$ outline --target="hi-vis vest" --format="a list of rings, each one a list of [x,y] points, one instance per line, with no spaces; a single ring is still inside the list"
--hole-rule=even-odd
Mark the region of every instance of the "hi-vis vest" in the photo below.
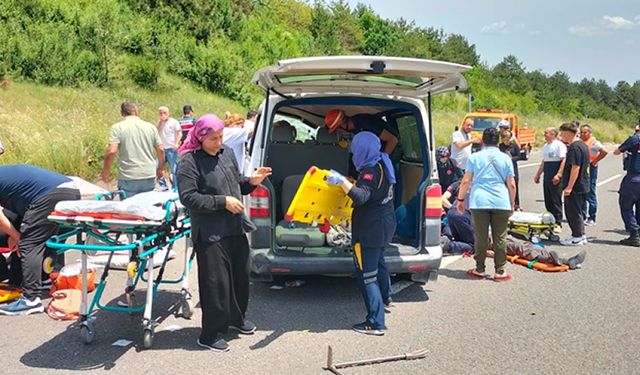
[[[589,154],[589,158],[590,162],[593,162],[597,157],[599,153],[599,150],[595,150],[592,148],[594,143],[596,142],[596,139],[592,136],[586,141],[585,142],[588,148]]]

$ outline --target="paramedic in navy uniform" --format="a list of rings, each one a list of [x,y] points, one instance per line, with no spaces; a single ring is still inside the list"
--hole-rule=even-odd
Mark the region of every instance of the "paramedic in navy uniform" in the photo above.
[[[636,127],[636,133],[623,142],[614,152],[614,155],[619,155],[623,153],[629,153],[626,159],[625,169],[627,172],[621,183],[619,191],[619,204],[622,217],[625,225],[625,230],[631,235],[619,242],[623,245],[640,247],[640,119],[639,123]]]
[[[391,240],[396,228],[396,221],[393,205],[393,185],[395,181],[394,171],[388,155],[380,150],[380,139],[371,132],[363,131],[354,136],[351,145],[352,158],[359,175],[354,185],[337,172],[332,171],[327,179],[327,183],[341,186],[344,192],[353,200],[352,227],[352,242],[354,250],[354,262],[359,286],[363,296],[367,311],[366,321],[353,326],[354,330],[361,333],[380,336],[385,333],[384,308],[384,299],[389,297],[389,274],[384,261],[384,250]]]
[[[253,334],[257,326],[245,318],[249,297],[250,252],[246,234],[256,228],[245,214],[241,195],[250,194],[271,172],[271,168],[259,167],[251,177],[241,177],[233,151],[223,146],[223,136],[224,122],[212,114],[201,116],[189,133],[179,152],[184,156],[178,167],[177,178],[180,199],[191,215],[192,237],[197,258],[199,292],[202,311],[202,330],[197,342],[199,346],[223,353],[229,349],[229,345],[220,335],[232,328],[243,334]]]

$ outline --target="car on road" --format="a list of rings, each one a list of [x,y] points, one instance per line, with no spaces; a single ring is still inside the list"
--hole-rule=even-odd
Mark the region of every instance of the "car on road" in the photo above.
[[[394,199],[398,221],[398,228],[391,244],[385,251],[386,262],[391,274],[408,274],[414,281],[436,279],[442,256],[442,249],[439,243],[441,226],[441,192],[435,159],[435,138],[431,115],[432,97],[442,93],[467,89],[467,82],[461,74],[471,67],[447,62],[408,58],[372,56],[327,56],[282,60],[277,65],[260,69],[252,80],[264,90],[265,98],[261,105],[253,139],[249,146],[249,170],[262,165],[272,167],[273,175],[255,190],[245,201],[249,216],[258,229],[249,235],[253,276],[268,280],[279,275],[303,275],[318,274],[347,275],[353,273],[352,246],[338,246],[315,226],[285,221],[285,214],[305,172],[312,166],[335,170],[345,175],[353,174],[348,145],[353,134],[343,132],[329,134],[323,120],[326,113],[335,108],[343,109],[349,116],[362,113],[377,114],[398,132],[399,143],[394,154],[397,180]]]

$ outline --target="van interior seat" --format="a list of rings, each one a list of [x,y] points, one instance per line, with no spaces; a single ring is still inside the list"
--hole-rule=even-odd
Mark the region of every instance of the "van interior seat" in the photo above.
[[[291,143],[295,142],[296,136],[296,128],[290,125],[284,125],[278,126],[273,128],[271,136],[272,142],[277,143]]]
[[[331,144],[336,145],[339,143],[338,132],[334,132],[333,134],[330,134],[328,128],[326,127],[321,127],[317,130],[316,139],[316,143],[323,144]]]
[[[318,227],[314,227],[306,223],[288,222],[285,220],[281,220],[276,227],[275,232],[276,241],[278,245],[283,246],[310,247],[319,247],[324,246],[326,239],[326,235],[320,231]],[[281,199],[281,208],[283,213],[286,213],[304,177],[303,174],[287,176],[283,181]]]

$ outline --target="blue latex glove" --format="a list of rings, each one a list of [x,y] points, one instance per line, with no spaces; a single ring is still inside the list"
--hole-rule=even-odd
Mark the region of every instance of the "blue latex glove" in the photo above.
[[[332,185],[340,185],[344,183],[346,179],[345,177],[338,172],[334,170],[330,170],[330,173],[326,180],[327,184]]]

